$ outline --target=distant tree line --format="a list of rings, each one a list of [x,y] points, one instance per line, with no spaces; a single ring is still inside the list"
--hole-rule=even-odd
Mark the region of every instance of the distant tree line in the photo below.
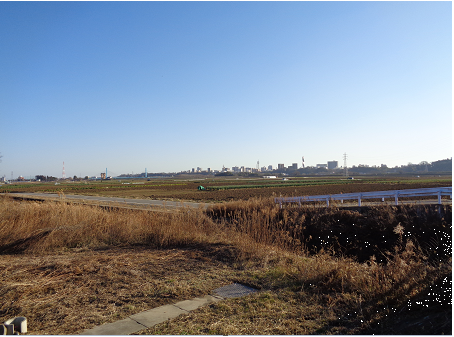
[[[361,165],[349,167],[348,170],[349,174],[395,174],[418,173],[448,173],[452,172],[452,158],[448,159],[440,160],[431,163],[423,161],[418,164],[409,163],[405,165],[390,167],[386,165],[376,166],[371,166]],[[317,174],[337,173],[342,174],[344,169],[339,169],[329,170],[325,168],[310,167],[306,167],[291,171],[289,168],[277,171],[280,173],[286,172],[292,175]]]
[[[360,166],[349,168],[349,172],[354,173],[371,173],[369,174],[378,173],[396,173],[400,174],[411,173],[447,173],[452,172],[452,158],[431,162],[423,161],[418,164],[407,163],[407,165],[397,166],[389,169],[386,165],[379,167],[368,167]]]

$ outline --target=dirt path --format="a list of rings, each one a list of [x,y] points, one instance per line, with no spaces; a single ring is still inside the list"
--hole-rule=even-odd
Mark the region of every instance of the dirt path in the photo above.
[[[172,210],[184,207],[197,208],[201,207],[205,209],[211,204],[206,203],[186,202],[188,201],[180,202],[159,200],[143,199],[136,199],[113,197],[90,196],[86,195],[73,195],[46,193],[9,193],[9,196],[16,198],[30,199],[35,200],[37,199],[73,201],[80,203],[107,205],[131,208],[160,208]]]

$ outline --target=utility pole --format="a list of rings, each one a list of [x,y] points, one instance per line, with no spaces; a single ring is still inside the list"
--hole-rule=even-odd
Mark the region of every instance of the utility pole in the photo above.
[[[345,176],[348,177],[348,173],[347,160],[347,155],[345,152],[343,156],[344,162],[344,164]]]

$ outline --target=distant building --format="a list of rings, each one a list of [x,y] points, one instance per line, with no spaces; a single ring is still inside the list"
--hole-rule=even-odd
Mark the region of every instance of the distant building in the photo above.
[[[272,171],[273,170],[273,166],[271,165],[268,166],[268,171]]]
[[[334,169],[338,168],[338,161],[328,161],[327,164],[328,169]]]
[[[290,168],[294,170],[297,170],[298,168],[298,164],[297,163],[293,163],[291,167]]]
[[[323,168],[327,169],[328,167],[328,165],[326,164],[318,164],[317,163],[316,168]]]
[[[101,179],[106,179],[106,173],[101,173]]]
[[[278,164],[278,170],[284,169],[284,164]]]

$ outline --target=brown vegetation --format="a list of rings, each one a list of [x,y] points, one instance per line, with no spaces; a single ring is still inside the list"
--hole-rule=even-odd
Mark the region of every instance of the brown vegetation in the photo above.
[[[200,309],[142,332],[164,334],[284,334],[417,333],[432,334],[451,333],[451,236],[451,207],[447,207],[443,218],[425,208],[372,208],[362,213],[332,208],[280,209],[268,198],[220,204],[207,211],[184,209],[174,213],[164,213],[115,209],[109,210],[88,206],[53,203],[17,202],[3,197],[0,201],[0,299],[0,321],[17,316],[27,316],[30,334],[73,334],[100,324],[117,320],[147,309],[209,293],[214,289],[232,282],[240,282],[261,289],[259,293],[243,298],[223,301]],[[374,240],[367,249],[363,245],[368,234]]]

